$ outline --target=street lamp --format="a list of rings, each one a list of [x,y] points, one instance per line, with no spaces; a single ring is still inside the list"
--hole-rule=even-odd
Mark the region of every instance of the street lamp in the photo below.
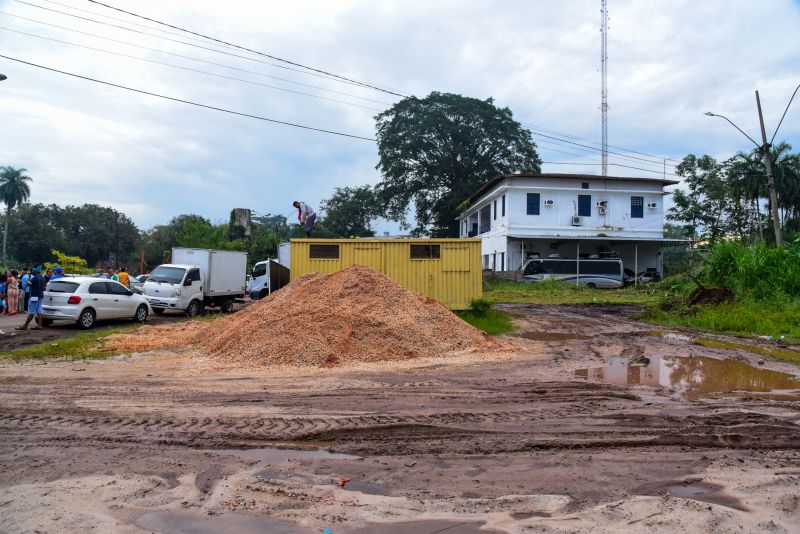
[[[792,102],[797,93],[800,88],[799,84],[789,101],[781,119],[770,141],[767,140],[760,100],[759,93],[756,89],[755,93],[763,143],[759,144],[729,119],[725,116],[706,111],[705,115],[715,117],[719,117],[724,119],[740,132],[758,148],[763,150],[768,181],[768,186],[771,208],[771,214],[775,235],[776,246],[782,246],[783,242],[781,229],[779,220],[776,191],[773,174],[772,163],[770,148]]]

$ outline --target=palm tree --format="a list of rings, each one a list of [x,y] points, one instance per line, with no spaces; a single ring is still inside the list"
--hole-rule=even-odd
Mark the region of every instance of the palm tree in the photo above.
[[[23,168],[16,169],[7,165],[0,170],[0,200],[6,204],[6,214],[4,228],[2,257],[4,263],[6,260],[7,240],[10,215],[11,211],[14,207],[23,203],[30,197],[30,186],[28,182],[32,181],[32,178],[24,174],[27,170]]]

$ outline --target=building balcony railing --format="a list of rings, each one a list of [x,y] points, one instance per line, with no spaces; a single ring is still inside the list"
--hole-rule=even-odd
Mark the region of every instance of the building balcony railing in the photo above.
[[[483,234],[489,232],[491,227],[491,224],[485,224],[481,226],[480,226],[478,230],[478,234]]]

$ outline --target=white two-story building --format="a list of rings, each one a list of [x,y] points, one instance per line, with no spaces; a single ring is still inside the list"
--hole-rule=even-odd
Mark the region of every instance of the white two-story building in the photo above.
[[[587,258],[620,256],[627,271],[663,273],[662,247],[685,244],[685,240],[665,239],[663,235],[665,186],[678,184],[675,180],[568,174],[505,174],[494,177],[471,196],[468,205],[459,217],[461,237],[482,237],[483,268],[504,271],[519,270],[527,258],[536,257]]]

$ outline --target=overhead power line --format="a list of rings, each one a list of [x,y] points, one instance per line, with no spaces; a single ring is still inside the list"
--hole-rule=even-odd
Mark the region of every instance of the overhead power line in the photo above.
[[[151,96],[230,114],[298,128],[308,130],[351,138],[375,142],[376,139],[357,135],[294,123],[227,109],[169,96],[134,88],[64,71],[12,57],[0,54],[0,58],[6,59],[27,65],[73,77],[113,87]]]
[[[558,162],[542,161],[543,164],[570,165],[600,166],[602,166],[602,163],[594,163],[572,162]],[[638,167],[612,163],[608,163],[609,166],[613,166],[626,168],[648,172],[659,174],[664,174],[660,171],[657,171]]]
[[[586,142],[596,145],[601,145],[600,142],[587,138],[574,135],[529,123],[526,127],[542,131],[563,137]],[[655,158],[660,161],[664,160],[679,163],[681,162],[675,159],[639,151],[620,146],[609,144],[608,146],[612,148],[616,148],[625,152]]]
[[[542,150],[550,150],[561,153],[581,157],[599,156],[598,152],[579,147],[574,146],[556,141],[553,141],[545,139],[537,139],[536,142],[538,148]],[[553,145],[562,148],[566,148],[574,151],[579,150],[584,152],[570,152],[555,150],[546,145]],[[656,166],[660,169],[656,172],[664,172],[665,165],[660,162],[654,162],[650,164]],[[610,155],[609,157],[613,159],[621,158],[621,156]],[[626,163],[630,163],[628,161],[623,159]]]
[[[409,96],[393,90],[339,75],[325,70],[312,67],[276,56],[262,52],[201,33],[197,32],[135,13],[95,0],[86,0],[92,3],[98,5],[138,18],[200,37],[222,44],[229,46],[291,65],[337,78],[352,83],[396,96],[404,97]]]
[[[338,82],[360,87],[359,84],[338,80],[325,75],[299,69],[234,53],[185,42],[160,36],[153,36],[168,41],[183,44],[197,48],[207,50],[234,57],[291,71],[324,79]],[[0,11],[0,13],[21,19],[53,27],[100,38],[125,44],[132,44],[127,42],[78,30],[72,29],[54,24],[36,20],[16,14]],[[144,49],[149,47],[140,46]],[[135,47],[141,45],[131,45]],[[99,22],[101,25],[106,23]]]
[[[255,75],[266,78],[277,80],[296,85],[317,89],[326,92],[343,95],[362,100],[390,106],[392,104],[383,101],[334,90],[315,85],[266,74],[225,64],[210,61],[194,57],[167,51],[109,37],[54,24],[2,11],[0,11],[0,14],[6,15],[42,25],[59,29],[78,34],[100,39],[141,49],[151,51],[197,62]],[[287,67],[279,66],[277,67],[294,70]],[[276,66],[268,62],[262,62],[269,65]],[[330,78],[321,77],[325,80]],[[307,73],[315,76],[317,75],[311,73]]]
[[[144,24],[139,23],[125,19],[115,17],[97,12],[97,11],[88,10],[72,6],[51,0],[39,0],[53,5],[57,5],[75,11],[89,14],[106,19],[111,20],[146,29],[155,31],[169,35],[177,36],[192,40],[194,41],[207,43],[207,40],[190,36],[180,33],[170,31]]]
[[[52,38],[37,35],[7,28],[0,26],[0,30],[3,30],[36,38],[60,43],[117,56],[178,69],[245,83],[264,87],[286,92],[343,104],[379,112],[383,111],[382,109],[374,108],[368,106],[325,97],[304,92],[265,84],[250,80],[223,75],[168,63],[97,48]]]
[[[595,147],[592,147],[584,144],[571,141],[550,135],[539,133],[532,131],[533,135],[556,140],[572,145],[581,147],[595,151],[603,151]],[[608,151],[609,154],[614,154],[619,156],[642,161],[653,164],[662,164],[662,161],[656,161],[638,157],[639,156],[632,156],[612,151]],[[675,166],[670,164],[666,165]]]

